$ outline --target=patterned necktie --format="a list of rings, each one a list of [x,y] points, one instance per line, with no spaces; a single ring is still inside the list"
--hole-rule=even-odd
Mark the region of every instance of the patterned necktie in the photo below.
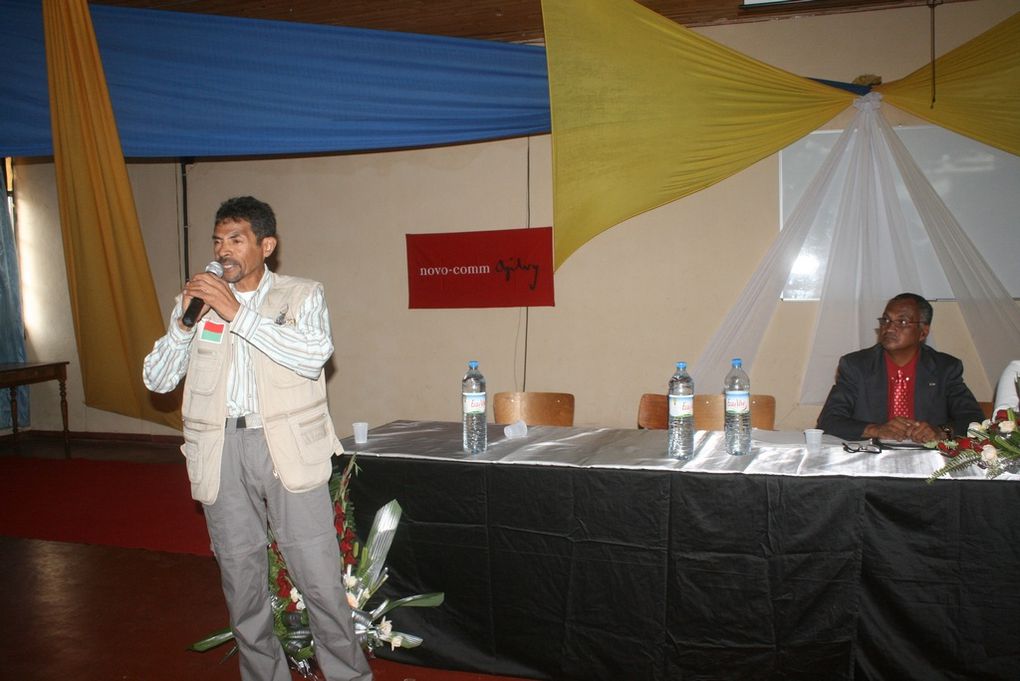
[[[893,385],[891,417],[909,417],[908,402],[908,380],[901,369],[897,369],[896,376],[892,378]]]

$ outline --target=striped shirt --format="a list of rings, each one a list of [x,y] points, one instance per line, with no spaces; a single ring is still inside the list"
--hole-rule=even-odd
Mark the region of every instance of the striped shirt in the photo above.
[[[238,292],[230,285],[241,305],[230,325],[232,352],[232,362],[228,375],[227,398],[227,412],[230,417],[259,413],[254,367],[251,356],[252,351],[260,351],[273,361],[310,380],[318,379],[323,366],[333,352],[328,312],[321,284],[317,285],[293,316],[289,310],[268,311],[275,317],[264,317],[257,312],[276,277],[267,267],[256,291],[250,293]],[[153,392],[164,393],[174,389],[186,373],[190,357],[190,345],[200,323],[188,330],[182,330],[178,322],[184,312],[179,302],[172,312],[167,334],[158,340],[144,362],[143,377],[146,387]]]

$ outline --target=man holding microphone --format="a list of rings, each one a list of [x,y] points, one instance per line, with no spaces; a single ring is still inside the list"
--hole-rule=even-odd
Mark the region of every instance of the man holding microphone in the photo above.
[[[267,531],[270,527],[309,613],[316,659],[327,681],[368,681],[373,677],[356,638],[342,582],[340,557],[328,487],[334,452],[341,451],[327,406],[323,366],[333,352],[329,320],[321,283],[273,273],[264,263],[277,247],[275,214],[270,206],[249,196],[226,200],[216,213],[213,237],[214,263],[188,281],[172,312],[167,333],[157,341],[144,363],[144,384],[154,392],[170,392],[186,375],[182,409],[187,464],[193,497],[202,503],[240,656],[241,677],[245,681],[291,681],[285,654],[274,632],[268,580]]]

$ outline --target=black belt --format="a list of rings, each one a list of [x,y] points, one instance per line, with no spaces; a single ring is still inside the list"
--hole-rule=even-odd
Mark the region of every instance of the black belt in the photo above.
[[[262,428],[262,420],[258,414],[249,414],[236,417],[228,417],[225,422],[226,428],[231,429]]]

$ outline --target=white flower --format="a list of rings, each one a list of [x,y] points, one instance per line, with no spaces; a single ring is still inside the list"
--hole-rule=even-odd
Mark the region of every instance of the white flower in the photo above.
[[[386,618],[384,616],[378,626],[380,633],[385,637],[389,637],[392,633],[392,622]]]
[[[297,611],[304,610],[305,606],[302,595],[295,586],[294,588],[291,589],[290,596],[291,601],[296,604]]]
[[[968,432],[972,431],[976,431],[983,432],[991,425],[991,421],[987,419],[980,423],[976,422],[971,422],[968,426]]]
[[[348,591],[353,590],[357,586],[358,582],[358,578],[352,575],[349,572],[343,576],[343,585]]]
[[[1016,423],[1013,421],[1003,421],[999,423],[999,429],[1001,433],[1012,433],[1016,427]]]
[[[987,444],[983,446],[980,454],[983,461],[987,463],[993,463],[997,460],[998,456],[996,448],[993,445]]]
[[[390,640],[391,650],[394,650],[402,645],[403,641],[402,636],[398,635],[391,638]]]

